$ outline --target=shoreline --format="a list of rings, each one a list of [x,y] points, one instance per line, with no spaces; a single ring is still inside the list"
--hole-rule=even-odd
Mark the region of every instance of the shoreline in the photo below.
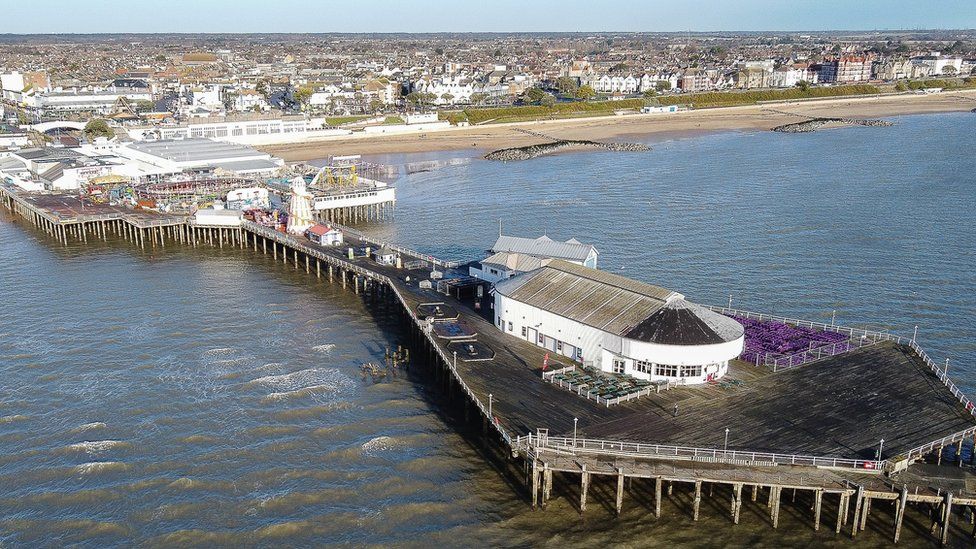
[[[324,139],[308,142],[265,146],[257,148],[291,162],[315,160],[332,155],[357,154],[366,155],[464,150],[477,151],[481,154],[492,150],[540,144],[541,138],[523,133],[519,129],[533,127],[564,140],[591,140],[624,138],[634,136],[664,138],[671,136],[729,131],[767,130],[805,118],[876,118],[900,115],[971,111],[976,105],[976,90],[960,90],[928,95],[912,94],[835,98],[692,110],[673,114],[642,114],[619,116],[614,115],[560,120],[520,122],[459,128],[453,127],[421,134],[369,135]]]

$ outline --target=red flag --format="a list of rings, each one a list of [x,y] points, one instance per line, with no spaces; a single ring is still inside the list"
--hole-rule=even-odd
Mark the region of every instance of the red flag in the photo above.
[[[547,352],[544,357],[542,369],[544,371],[547,369],[548,365],[549,357],[549,353]]]

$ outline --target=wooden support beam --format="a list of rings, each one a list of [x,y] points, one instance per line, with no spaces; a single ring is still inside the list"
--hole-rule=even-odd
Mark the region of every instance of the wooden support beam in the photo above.
[[[623,496],[624,486],[624,476],[622,468],[618,468],[617,486],[616,501],[616,512],[617,516],[620,516],[622,509]]]
[[[774,529],[778,527],[778,521],[780,509],[780,505],[782,488],[777,486],[771,489],[775,491],[774,501],[773,501],[771,513],[772,525]]]
[[[857,532],[860,530],[860,526],[862,509],[864,496],[864,487],[859,485],[855,497],[855,501],[851,532],[852,539],[856,537]]]
[[[845,522],[846,514],[846,501],[848,497],[847,493],[843,493],[839,495],[838,509],[837,520],[836,524],[835,533],[840,533],[843,526]]]
[[[896,502],[895,515],[895,526],[893,542],[897,544],[899,540],[906,507],[908,494],[907,485],[903,485],[903,488],[900,497]]]
[[[580,505],[580,514],[584,513],[586,510],[586,506],[587,494],[590,481],[590,474],[586,471],[585,464],[581,473],[581,482]]]
[[[545,508],[551,496],[553,473],[552,469],[549,467],[548,463],[543,463],[543,476],[542,507]]]
[[[532,463],[531,476],[531,485],[532,507],[537,508],[538,498],[539,478],[538,461],[539,460],[533,459]]]
[[[953,496],[951,491],[946,491],[943,507],[942,524],[941,545],[945,546],[948,540],[949,529],[950,527],[951,512],[953,501]]]
[[[867,520],[870,513],[872,502],[872,498],[866,496],[864,500],[864,505],[863,509],[861,513],[861,518],[859,527],[860,531],[865,531],[866,527]]]
[[[699,513],[701,498],[701,492],[702,480],[695,480],[695,487],[693,505],[693,520],[697,521],[699,517]]]
[[[736,483],[734,486],[734,496],[732,502],[732,512],[733,524],[739,524],[742,505],[742,495],[743,483]]]
[[[814,491],[814,530],[819,531],[821,520],[823,493],[824,493],[822,489],[818,489]]]
[[[661,518],[662,496],[662,478],[658,476],[655,480],[655,518]]]

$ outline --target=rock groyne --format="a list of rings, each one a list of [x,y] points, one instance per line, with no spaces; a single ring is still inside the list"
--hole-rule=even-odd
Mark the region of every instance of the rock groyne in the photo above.
[[[551,142],[526,146],[501,149],[490,152],[483,157],[488,160],[509,161],[527,160],[569,149],[586,148],[598,148],[612,151],[639,152],[651,150],[649,146],[638,143],[620,143],[612,142],[604,143],[587,140],[559,140]]]
[[[829,124],[846,125],[855,125],[875,127],[886,127],[894,125],[891,122],[877,119],[832,118],[825,118],[819,117],[800,122],[787,124],[772,128],[772,131],[784,133],[806,133],[815,131]]]

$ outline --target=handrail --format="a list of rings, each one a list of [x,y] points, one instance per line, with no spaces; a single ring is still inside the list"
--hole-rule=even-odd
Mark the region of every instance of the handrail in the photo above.
[[[788,355],[774,355],[767,353],[764,358],[763,365],[772,366],[774,372],[791,369],[820,359],[845,353],[857,349],[879,343],[884,340],[873,339],[866,337],[860,337],[822,345]]]
[[[386,247],[403,255],[414,257],[426,263],[446,269],[456,268],[462,264],[458,261],[447,261],[436,258],[432,255],[424,254],[414,250],[381,241],[362,232],[347,226],[336,223],[328,223],[332,226],[362,241],[382,247]]]
[[[767,466],[807,466],[842,469],[853,469],[869,472],[880,472],[887,467],[887,461],[841,458],[793,454],[783,454],[746,450],[691,447],[651,443],[639,443],[574,437],[554,436],[539,434],[533,436],[531,433],[517,438],[518,448],[535,455],[543,452],[609,455],[620,457],[679,459],[737,464],[747,461],[750,465]]]
[[[791,324],[800,327],[805,327],[839,333],[846,333],[850,338],[859,337],[864,337],[900,343],[904,338],[892,334],[886,331],[880,331],[849,327],[775,315],[724,307],[704,305],[708,309],[724,315],[740,316],[763,321],[770,321]]]

